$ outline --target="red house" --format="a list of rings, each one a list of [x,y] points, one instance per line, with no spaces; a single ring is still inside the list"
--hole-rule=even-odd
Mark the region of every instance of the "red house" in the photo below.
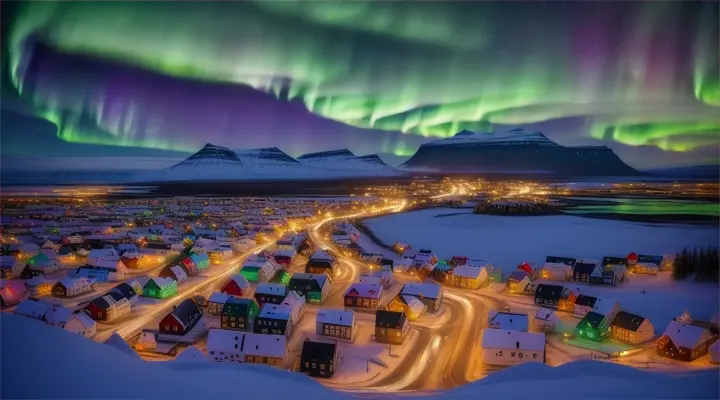
[[[249,283],[245,276],[241,274],[238,274],[231,276],[227,283],[223,287],[221,291],[224,293],[235,296],[242,296],[249,292],[248,291],[250,287]]]
[[[198,270],[197,266],[193,260],[189,257],[185,257],[181,262],[181,263],[183,267],[187,272],[188,277],[189,276],[193,276],[198,274]]]
[[[160,321],[159,328],[160,333],[174,335],[185,335],[194,327],[201,318],[203,313],[199,306],[191,299],[185,299],[175,307],[173,311],[167,315]]]
[[[135,257],[121,257],[120,260],[128,269],[137,269],[140,267],[139,264],[139,258]]]

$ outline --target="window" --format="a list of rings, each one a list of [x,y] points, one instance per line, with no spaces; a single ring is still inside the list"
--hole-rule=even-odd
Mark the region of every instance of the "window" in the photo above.
[[[537,353],[533,353],[533,359],[537,359]]]
[[[177,326],[173,326],[172,329],[174,332],[177,332],[178,330]]]
[[[321,370],[325,370],[325,364],[320,364],[320,368]]]
[[[313,362],[312,364],[312,368],[314,369],[317,368],[317,363]]]
[[[503,351],[499,351],[498,354],[499,356],[503,356]]]
[[[511,357],[515,357],[516,356],[516,352],[512,352],[511,355]]]
[[[521,352],[519,352],[519,358],[522,359],[523,357],[523,353]]]

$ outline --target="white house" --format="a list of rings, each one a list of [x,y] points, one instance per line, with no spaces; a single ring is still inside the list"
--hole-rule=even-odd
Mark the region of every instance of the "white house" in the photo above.
[[[69,331],[86,337],[91,338],[96,334],[97,327],[96,322],[83,312],[74,312],[66,307],[58,306],[53,306],[45,313],[45,321],[52,326],[56,326]]]
[[[14,314],[23,316],[39,320],[43,320],[46,313],[52,306],[49,304],[38,300],[26,299],[19,303],[13,311]]]
[[[89,253],[87,257],[90,259],[104,259],[117,261],[120,257],[120,256],[117,250],[113,248],[103,248],[101,249],[92,249]]]
[[[483,334],[482,345],[482,363],[490,365],[501,365],[505,366],[514,365],[526,362],[545,362],[545,333],[525,332],[501,329],[486,329]]]
[[[290,316],[292,325],[297,324],[302,316],[306,302],[305,297],[299,295],[294,291],[290,291],[285,298],[281,304],[289,306],[291,310]]]
[[[208,313],[211,315],[215,315],[219,316],[221,313],[225,303],[234,296],[221,292],[215,292],[208,298]]]
[[[491,311],[488,320],[488,328],[497,329],[513,330],[517,331],[528,332],[528,315],[524,314],[504,312]]]
[[[562,263],[546,263],[542,267],[540,271],[540,278],[542,279],[558,281],[564,281],[568,280],[572,275],[572,267],[566,264]]]
[[[356,329],[355,318],[354,319],[355,313],[352,311],[348,311],[333,309],[323,309],[318,311],[316,318],[316,335],[342,339],[353,340]]]
[[[266,335],[241,332],[233,330],[215,329],[210,329],[207,340],[207,350],[210,359],[217,362],[227,361],[243,363],[244,362],[261,363],[283,367],[287,354],[287,344],[285,336],[279,335]]]
[[[547,332],[552,332],[555,328],[559,321],[554,309],[542,308],[537,311],[533,320],[533,325],[536,331]]]
[[[53,286],[52,293],[54,297],[71,297],[93,292],[95,285],[95,279],[83,277],[78,277],[74,278],[66,276],[60,280]]]

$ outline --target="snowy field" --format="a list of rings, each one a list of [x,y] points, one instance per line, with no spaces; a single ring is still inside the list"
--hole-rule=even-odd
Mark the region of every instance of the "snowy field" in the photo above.
[[[604,256],[616,255],[622,256],[634,251],[639,253],[660,254],[673,253],[685,247],[718,245],[719,229],[715,227],[687,225],[661,225],[566,216],[524,217],[508,217],[466,214],[441,217],[434,216],[457,212],[457,209],[431,209],[366,220],[365,224],[385,243],[390,244],[400,240],[411,244],[417,249],[424,248],[433,250],[442,260],[458,254],[486,260],[508,273],[523,261],[537,262],[540,266],[548,255],[567,256],[599,260]],[[656,275],[631,274],[628,281],[617,287],[588,285],[572,282],[555,282],[540,280],[534,282],[561,284],[579,292],[619,302],[623,310],[649,318],[659,336],[671,320],[688,310],[695,319],[708,320],[719,309],[720,289],[716,284],[672,280],[668,271]],[[530,295],[502,296],[516,306],[536,308]]]
[[[513,217],[472,214],[468,211],[449,208],[439,208],[397,214],[365,220],[365,224],[386,244],[391,245],[396,241],[405,241],[417,249],[431,249],[441,259],[462,255],[486,260],[508,272],[524,261],[542,264],[548,255],[565,256],[599,260],[604,256],[624,256],[631,252],[662,255],[674,253],[685,247],[717,246],[720,241],[720,228],[709,226],[654,224],[564,216]],[[458,213],[462,214],[438,217],[437,216]]]
[[[76,399],[119,398],[236,398],[240,392],[243,398],[320,398],[324,399],[367,398],[347,392],[335,392],[302,375],[260,365],[219,364],[203,360],[191,361],[147,362],[120,349],[122,344],[115,346],[95,342],[34,320],[3,313],[0,325],[2,361],[3,365],[0,378],[0,398],[72,398]],[[576,362],[555,368],[540,364],[526,364],[505,369],[481,380],[450,391],[422,395],[422,399],[476,399],[480,398],[517,399],[529,390],[541,394],[588,399],[620,398],[625,399],[717,399],[720,381],[716,370],[669,374],[643,371],[603,362]],[[394,394],[373,394],[371,398],[392,398]],[[37,385],[37,376],[42,376],[43,384]],[[413,398],[405,393],[402,398]]]

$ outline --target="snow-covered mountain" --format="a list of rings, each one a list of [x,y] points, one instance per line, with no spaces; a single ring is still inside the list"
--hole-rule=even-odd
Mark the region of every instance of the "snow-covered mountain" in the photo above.
[[[374,154],[363,156],[357,156],[347,149],[340,149],[306,154],[298,157],[297,160],[309,166],[317,168],[331,168],[335,170],[370,171],[381,172],[387,174],[399,173],[399,171],[385,163],[380,157]]]
[[[297,160],[275,147],[269,148],[233,150],[208,143],[199,151],[176,165],[156,171],[141,173],[131,177],[133,182],[166,182],[189,181],[230,180],[240,181],[247,180],[278,180],[321,179],[399,175],[403,173],[388,165],[376,155],[356,156],[347,150],[314,153],[302,156]]]
[[[282,151],[276,147],[270,147],[272,148],[246,149],[233,150],[237,156],[243,163],[245,165],[251,168],[264,168],[287,167],[293,168],[302,167],[301,163]]]
[[[540,132],[528,131],[521,129],[514,129],[509,131],[494,133],[479,133],[468,131],[461,131],[452,137],[424,143],[412,157],[400,166],[400,168],[431,170],[448,173],[508,173],[539,174],[573,176],[630,176],[640,174],[636,170],[624,163],[610,148],[603,146],[566,147],[553,142]]]

